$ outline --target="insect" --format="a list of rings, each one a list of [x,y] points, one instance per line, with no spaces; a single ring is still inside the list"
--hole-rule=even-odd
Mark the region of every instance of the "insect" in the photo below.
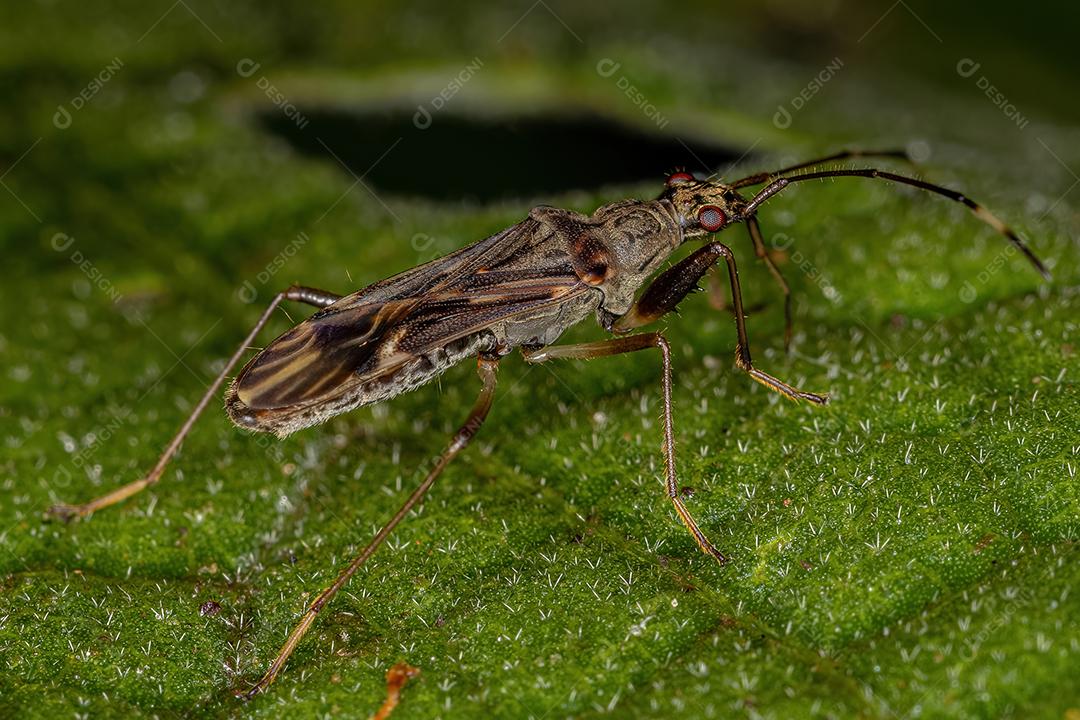
[[[296,285],[276,295],[146,476],[82,505],[55,505],[50,514],[65,518],[84,516],[127,498],[156,483],[195,422],[277,308],[285,299],[318,307],[318,311],[274,340],[246,363],[225,392],[227,415],[241,428],[284,436],[360,406],[383,401],[427,383],[458,362],[475,357],[482,387],[475,404],[426,477],[363,550],[309,606],[262,678],[245,694],[248,698],[270,686],[318,615],[423,497],[446,467],[473,439],[492,407],[499,359],[518,348],[529,363],[595,358],[652,349],[660,353],[665,489],[677,515],[703,551],[722,563],[728,559],[707,539],[681,498],[677,482],[672,401],[671,347],[661,331],[632,333],[672,312],[721,259],[726,264],[737,336],[734,362],[757,382],[793,400],[824,404],[828,396],[801,390],[757,368],[751,359],[735,253],[712,235],[734,224],[745,223],[757,257],[766,264],[785,296],[785,338],[791,337],[790,290],[765,248],[757,214],[763,203],[794,184],[825,178],[850,177],[877,179],[920,188],[963,204],[1020,250],[1047,280],[1050,273],[1014,232],[986,209],[958,192],[914,178],[872,168],[823,168],[828,163],[858,157],[906,158],[903,152],[846,152],[726,183],[681,172],[672,173],[655,201],[626,200],[601,207],[590,216],[548,206],[534,207],[524,220],[479,242],[345,296]],[[565,346],[555,344],[563,331],[592,315],[613,338]],[[703,239],[705,244],[666,270],[656,273],[683,242]],[[743,195],[740,189],[762,185],[756,193]]]

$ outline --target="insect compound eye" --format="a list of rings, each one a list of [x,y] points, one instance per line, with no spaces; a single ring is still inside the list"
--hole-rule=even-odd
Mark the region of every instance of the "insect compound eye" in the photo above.
[[[669,187],[694,181],[693,175],[687,172],[677,172],[670,175],[665,183]]]
[[[723,211],[718,207],[714,205],[706,205],[699,210],[698,217],[698,221],[700,226],[707,231],[714,232],[721,229],[725,224],[727,219]]]

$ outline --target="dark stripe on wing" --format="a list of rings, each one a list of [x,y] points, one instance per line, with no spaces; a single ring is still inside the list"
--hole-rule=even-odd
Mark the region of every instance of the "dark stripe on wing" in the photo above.
[[[415,303],[410,300],[378,304],[357,305],[334,312],[322,312],[281,335],[251,361],[239,374],[235,386],[239,399],[251,409],[273,409],[308,403],[330,393],[375,363],[375,352],[388,331],[397,325]]]

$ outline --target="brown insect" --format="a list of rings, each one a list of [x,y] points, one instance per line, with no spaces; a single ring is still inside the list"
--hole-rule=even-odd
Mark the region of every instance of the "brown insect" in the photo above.
[[[833,177],[875,178],[920,188],[961,203],[1013,243],[1047,279],[1050,274],[1016,234],[991,213],[962,194],[915,178],[875,169],[810,169],[828,162],[863,156],[906,158],[903,152],[862,153],[850,151],[768,173],[755,174],[728,184],[715,180],[699,180],[685,172],[672,173],[657,200],[626,200],[598,208],[591,216],[545,206],[535,207],[523,221],[484,240],[343,297],[324,291],[296,285],[276,295],[147,476],[82,505],[58,505],[49,512],[60,517],[84,516],[131,496],[160,480],[164,468],[228,374],[283,300],[299,301],[320,308],[313,316],[278,337],[246,364],[225,393],[228,416],[241,428],[284,436],[360,406],[382,401],[425,384],[454,364],[476,356],[482,388],[473,409],[421,484],[341,575],[313,601],[260,681],[244,695],[251,697],[271,684],[318,614],[423,497],[448,464],[472,440],[491,408],[499,359],[519,347],[528,363],[594,358],[653,348],[660,350],[666,490],[677,514],[703,551],[723,563],[727,558],[705,537],[679,495],[675,463],[670,345],[661,332],[626,334],[673,311],[721,258],[727,263],[737,335],[735,363],[753,379],[791,399],[825,404],[827,396],[803,391],[755,367],[750,354],[736,260],[728,246],[713,239],[664,272],[652,277],[669,256],[688,239],[705,238],[735,223],[745,222],[757,256],[765,263],[785,295],[786,337],[790,337],[790,290],[766,250],[756,214],[764,202],[794,183]],[[616,338],[580,344],[554,345],[561,333],[591,315]],[[738,189],[763,184],[758,193],[745,198]]]

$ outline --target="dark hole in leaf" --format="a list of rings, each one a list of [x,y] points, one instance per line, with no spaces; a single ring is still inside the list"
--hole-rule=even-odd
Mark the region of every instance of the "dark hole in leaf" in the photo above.
[[[302,153],[337,164],[327,147],[353,172],[376,191],[448,201],[489,201],[506,198],[532,198],[607,185],[655,180],[658,191],[667,173],[681,167],[702,176],[720,170],[743,154],[713,142],[650,132],[595,115],[525,115],[499,118],[436,113],[427,129],[417,129],[411,111],[395,110],[368,111],[302,108],[306,125],[275,111],[259,115],[260,123]]]

